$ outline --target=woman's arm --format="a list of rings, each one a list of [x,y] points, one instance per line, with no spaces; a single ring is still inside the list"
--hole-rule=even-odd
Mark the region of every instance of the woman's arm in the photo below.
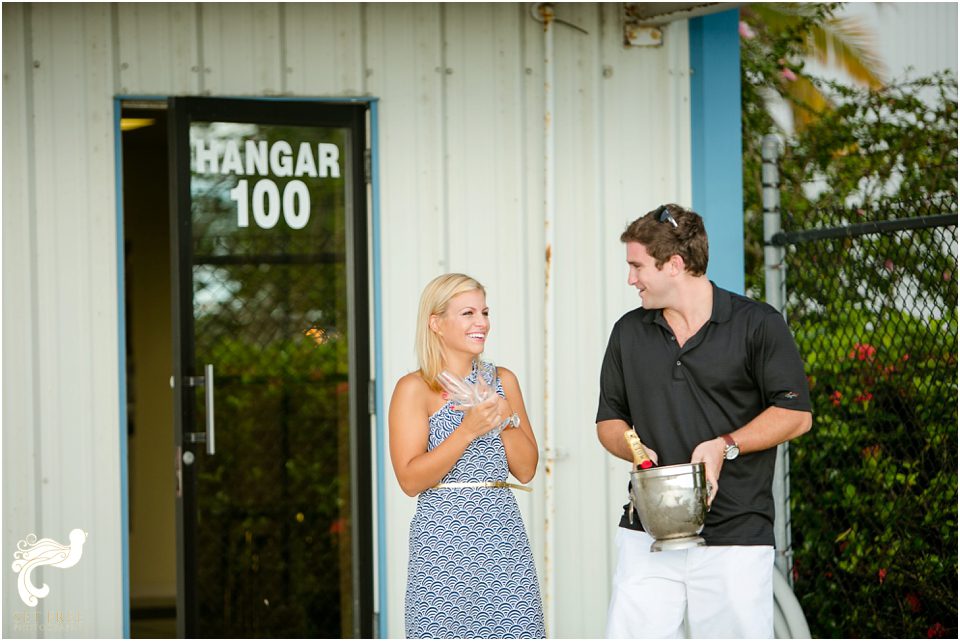
[[[414,496],[438,483],[453,467],[474,439],[496,427],[497,396],[466,412],[460,426],[433,450],[428,451],[429,421],[428,405],[431,395],[429,389],[417,373],[406,375],[398,381],[391,401],[389,413],[389,433],[391,460],[400,486],[407,495]]]
[[[539,456],[537,442],[528,418],[518,380],[513,372],[503,367],[497,367],[506,399],[499,402],[506,404],[499,411],[505,418],[516,412],[520,419],[520,427],[505,430],[501,435],[505,450],[509,469],[512,475],[522,483],[527,483],[531,481],[535,474]]]

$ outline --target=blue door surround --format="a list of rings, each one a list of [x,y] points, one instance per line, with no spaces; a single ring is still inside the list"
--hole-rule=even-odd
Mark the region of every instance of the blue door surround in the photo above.
[[[717,285],[738,293],[744,291],[744,267],[740,61],[739,10],[734,9],[692,19],[689,23],[689,35],[691,78],[691,124],[693,209],[704,217],[710,247],[709,276]]]

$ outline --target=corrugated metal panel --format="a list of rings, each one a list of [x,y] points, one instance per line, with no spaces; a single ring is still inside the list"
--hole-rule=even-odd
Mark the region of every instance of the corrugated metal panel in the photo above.
[[[556,574],[555,617],[558,634],[588,637],[602,636],[607,606],[607,577],[595,571],[602,564],[605,535],[613,517],[602,499],[605,454],[595,435],[596,391],[600,352],[586,337],[602,331],[602,298],[606,288],[597,251],[614,245],[616,239],[605,238],[602,223],[607,213],[601,207],[603,158],[606,151],[602,133],[607,127],[601,90],[603,61],[600,48],[603,41],[602,6],[579,5],[557,5],[557,17],[587,30],[588,36],[561,23],[555,24],[556,84],[556,126],[557,216],[552,257],[555,264],[556,332],[555,434],[558,460],[555,466],[556,508],[556,547],[552,561]],[[618,131],[621,142],[630,138],[630,127]],[[583,558],[581,563],[569,563],[569,559]],[[608,167],[617,173],[627,167]],[[582,590],[571,590],[570,586],[583,586]]]
[[[110,10],[109,5],[32,5],[26,11],[30,17],[31,75],[33,137],[31,175],[35,237],[27,249],[36,268],[32,285],[36,302],[31,360],[36,382],[32,397],[37,412],[26,431],[33,431],[39,463],[36,500],[39,515],[33,523],[18,522],[22,537],[36,528],[36,535],[66,542],[69,531],[78,527],[89,531],[82,561],[87,571],[57,574],[57,587],[44,602],[47,611],[81,611],[91,627],[106,635],[121,635],[120,540],[117,318],[115,220],[112,114],[113,68]],[[14,306],[31,303],[27,301],[13,301]]]
[[[291,4],[282,4],[280,9],[283,19],[286,84],[284,90],[295,95],[320,96],[361,96],[365,72],[363,43],[364,39],[362,17],[365,10],[364,5],[355,3],[321,4]]]
[[[555,556],[557,636],[602,636],[608,597],[608,574],[595,571],[611,562],[613,527],[622,497],[626,467],[610,460],[597,442],[593,425],[598,368],[610,326],[622,312],[637,304],[624,283],[622,247],[617,239],[624,223],[664,200],[689,201],[689,157],[689,104],[685,22],[671,26],[664,49],[623,49],[617,5],[561,5],[558,16],[588,30],[587,35],[560,24],[557,28],[557,182],[560,188],[554,258],[557,262],[558,406],[558,497]],[[388,319],[385,352],[386,387],[415,365],[411,348],[418,290],[441,271],[466,271],[487,284],[495,328],[487,356],[515,370],[520,378],[533,423],[542,444],[544,383],[543,360],[543,63],[542,26],[531,18],[526,5],[445,5],[436,9],[443,29],[441,129],[428,122],[427,130],[441,135],[441,155],[411,154],[418,169],[445,173],[442,216],[429,218],[435,228],[423,229],[423,210],[403,211],[421,195],[411,179],[390,180],[389,173],[412,171],[385,140],[383,150],[384,317]],[[407,546],[404,538],[389,541],[390,635],[402,635],[402,604]],[[542,470],[533,497],[520,497],[541,574],[544,566]],[[371,82],[367,91],[382,98],[384,136],[396,135],[388,121],[402,93]],[[388,520],[405,526],[413,509],[413,501],[390,489]],[[404,34],[406,25],[400,8],[390,21],[393,29]],[[431,114],[435,104],[416,87],[407,100],[419,96]],[[380,39],[372,29],[367,38],[372,50]],[[392,58],[416,60],[391,47]],[[372,54],[369,65],[376,79],[379,70]],[[393,270],[391,265],[417,265],[416,269]],[[427,75],[435,69],[414,64]],[[604,65],[612,68],[613,75],[603,76]],[[438,185],[431,177],[428,190]]]
[[[200,45],[204,75],[204,91],[212,95],[277,95],[285,92],[281,61],[280,6],[272,3],[200,3],[201,23]]]
[[[413,341],[419,288],[433,276],[446,270],[444,199],[446,174],[443,159],[443,95],[444,67],[442,55],[440,12],[435,4],[377,4],[366,7],[367,79],[366,92],[381,99],[379,130],[382,253],[380,259],[383,286],[384,370],[387,403],[396,379],[415,368]],[[391,469],[387,469],[386,529],[402,533],[387,540],[387,578],[388,620],[382,623],[386,636],[403,637],[403,606],[408,549],[406,532],[416,504],[401,492]]]
[[[35,290],[36,268],[32,250],[35,245],[34,210],[31,167],[32,147],[32,94],[29,82],[29,69],[31,65],[28,12],[25,5],[11,5],[3,10],[3,235],[3,300],[5,310],[16,308],[16,314],[5,311],[3,319],[3,474],[3,520],[4,562],[10,563],[9,556],[19,540],[26,536],[38,521],[41,509],[37,487],[38,463],[35,426],[39,406],[37,372],[34,355],[37,343],[35,327],[37,308]],[[5,564],[3,579],[3,636],[8,638],[14,634],[14,612],[21,612],[24,607],[17,594],[17,575]]]
[[[5,68],[20,67],[4,83],[32,83],[36,105],[4,96],[5,123],[34,120],[36,157],[29,174],[4,173],[4,213],[21,206],[9,192],[18,182],[36,180],[36,216],[3,223],[20,239],[35,225],[36,240],[5,257],[6,272],[28,273],[36,286],[21,287],[13,306],[36,311],[36,318],[4,311],[9,327],[36,326],[37,336],[23,354],[35,377],[4,385],[5,397],[19,392],[34,405],[4,415],[37,426],[45,485],[33,495],[47,525],[95,514],[90,573],[63,576],[95,582],[67,590],[73,604],[96,594],[96,634],[120,635],[118,406],[112,98],[114,93],[256,95],[370,95],[379,98],[384,357],[387,398],[397,378],[414,368],[413,340],[417,301],[424,283],[443,271],[463,270],[487,284],[495,327],[487,356],[517,372],[538,438],[542,438],[544,410],[544,193],[543,26],[531,17],[529,4],[341,4],[329,5],[38,5],[28,8],[4,7],[4,17],[13,29],[22,15],[34,14],[31,36],[39,68],[27,67],[27,40],[4,37]],[[665,200],[689,201],[689,110],[686,23],[667,26],[662,49],[623,48],[618,4],[559,4],[557,16],[588,31],[555,24],[557,167],[556,269],[557,349],[557,484],[555,637],[602,637],[608,593],[612,560],[613,525],[622,499],[626,465],[612,461],[597,442],[593,423],[599,366],[610,325],[637,302],[626,285],[619,234],[624,223]],[[415,502],[401,493],[387,468],[388,636],[402,636],[408,524]],[[544,568],[544,509],[541,471],[533,495],[519,497],[541,574]],[[4,152],[27,156],[27,140],[7,135]],[[18,491],[33,492],[29,483],[13,481]],[[73,482],[78,469],[89,477]]]
[[[118,43],[120,92],[126,94],[197,94],[202,90],[199,51],[197,40],[198,30],[198,7],[193,3],[153,3],[147,4],[119,3],[114,6]]]
[[[603,230],[596,252],[603,265],[600,277],[604,285],[601,304],[602,322],[591,325],[589,338],[596,362],[592,364],[592,377],[587,377],[588,395],[595,401],[599,390],[599,366],[613,323],[627,310],[638,306],[635,289],[628,287],[624,249],[618,239],[627,223],[663,202],[691,203],[690,166],[690,126],[689,48],[686,21],[663,26],[664,45],[662,50],[624,49],[612,34],[603,41],[602,98],[605,106],[602,132],[604,147],[600,162],[603,183],[599,195]],[[602,532],[606,539],[595,544],[603,553],[607,577],[612,576],[616,562],[615,529],[609,526],[626,499],[627,464],[603,453],[606,491],[603,502],[606,528]],[[609,6],[604,18],[604,28],[614,31],[619,27],[615,9]],[[586,429],[595,442],[594,403]],[[606,620],[591,629],[602,636]],[[600,587],[606,600],[610,597],[608,582]]]

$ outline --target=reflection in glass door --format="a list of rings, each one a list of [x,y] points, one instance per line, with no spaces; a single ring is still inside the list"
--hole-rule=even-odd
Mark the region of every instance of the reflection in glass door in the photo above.
[[[363,178],[363,107],[205,99],[174,99],[177,203],[178,345],[175,366],[181,427],[178,449],[181,481],[179,503],[181,634],[193,637],[370,637],[372,590],[367,382],[369,378],[366,297],[366,188]]]

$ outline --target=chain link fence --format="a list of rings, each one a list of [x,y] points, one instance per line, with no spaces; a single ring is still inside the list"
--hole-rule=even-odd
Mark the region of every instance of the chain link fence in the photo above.
[[[957,636],[957,402],[957,204],[955,194],[944,199],[817,212],[818,228],[802,230],[787,216],[770,244],[784,248],[787,293],[784,310],[804,360],[812,392],[814,431],[790,445],[790,509],[792,521],[794,587],[814,637],[936,638]]]

